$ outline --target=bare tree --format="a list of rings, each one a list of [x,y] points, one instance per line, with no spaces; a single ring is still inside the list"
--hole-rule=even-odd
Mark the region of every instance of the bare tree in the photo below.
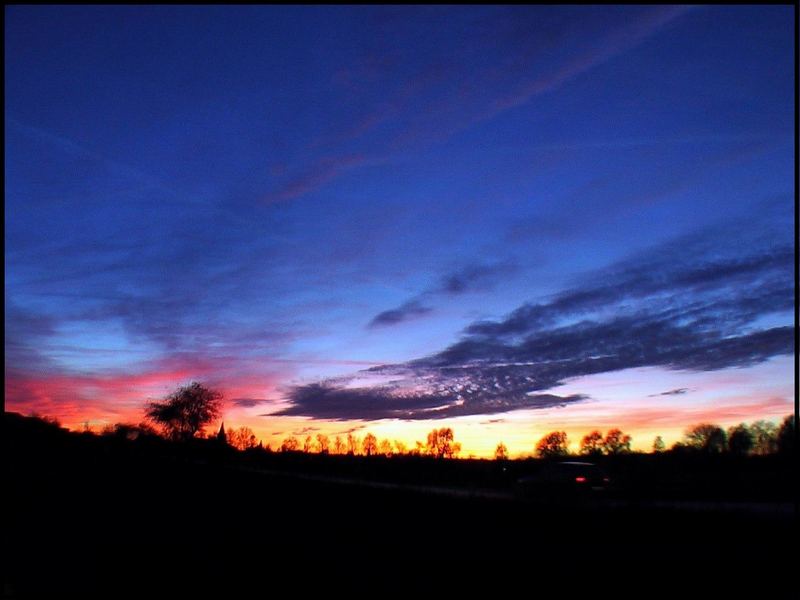
[[[359,438],[352,433],[348,433],[347,438],[347,454],[351,455],[355,455],[359,454],[360,448],[360,442]]]
[[[183,441],[193,438],[206,425],[218,417],[222,406],[222,394],[218,391],[208,388],[197,382],[193,382],[171,393],[161,402],[155,401],[148,404],[145,413],[148,419],[161,426],[164,432],[170,439]]]
[[[584,455],[598,455],[603,453],[603,434],[598,430],[594,430],[582,438],[580,449],[580,453]]]
[[[293,436],[285,438],[280,447],[280,452],[293,452],[298,450],[299,446],[299,441]]]
[[[452,458],[458,454],[461,450],[461,444],[454,441],[454,433],[452,428],[445,428],[435,429],[430,432],[427,437],[426,449],[427,453],[438,458]]]
[[[507,460],[509,456],[508,454],[508,450],[504,443],[501,441],[497,446],[495,450],[495,460]]]
[[[319,453],[324,454],[329,454],[329,439],[327,435],[320,433],[316,435],[317,441],[317,446]]]
[[[407,450],[407,447],[405,443],[399,440],[395,440],[394,443],[396,449],[396,453],[400,455],[406,454]]]
[[[371,433],[367,433],[364,438],[362,445],[363,449],[363,453],[367,456],[371,456],[377,453],[378,447],[377,442],[377,438]]]
[[[659,453],[664,452],[666,447],[664,442],[661,436],[656,436],[654,439],[653,446],[652,448],[654,453]]]
[[[245,450],[257,447],[258,441],[253,431],[249,427],[243,426],[236,429],[230,430],[227,434],[227,440],[230,445],[239,450]]]
[[[387,439],[383,439],[379,444],[379,453],[387,457],[392,455],[393,451],[393,447],[391,441]]]
[[[725,450],[727,443],[725,431],[718,426],[707,423],[702,423],[691,427],[684,433],[685,445],[696,450],[699,450],[710,453],[719,453]]]
[[[341,436],[337,435],[334,440],[333,449],[334,454],[341,455],[339,454],[344,454],[345,450],[345,445],[341,438]]]
[[[630,435],[624,433],[619,429],[616,428],[609,431],[603,441],[603,448],[608,455],[613,455],[631,452],[630,446],[632,439]]]
[[[568,454],[568,441],[566,432],[560,431],[555,431],[546,435],[540,439],[536,446],[536,451],[537,455],[543,458],[565,456]]]
[[[759,420],[754,422],[750,425],[750,429],[754,442],[753,453],[760,455],[765,455],[775,453],[778,447],[777,441],[778,439],[778,429],[775,424],[769,421]]]

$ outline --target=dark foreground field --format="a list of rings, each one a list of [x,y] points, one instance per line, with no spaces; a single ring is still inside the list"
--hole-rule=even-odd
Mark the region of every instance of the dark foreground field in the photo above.
[[[268,472],[251,462],[200,453],[144,449],[125,439],[114,442],[93,436],[38,434],[22,427],[10,427],[6,416],[5,435],[4,583],[6,596],[79,597],[98,596],[179,597],[213,594],[226,598],[240,590],[256,590],[255,597],[277,594],[288,583],[292,594],[305,597],[313,587],[362,596],[366,580],[379,579],[386,588],[420,590],[432,583],[461,586],[479,582],[500,588],[527,581],[535,589],[548,582],[566,586],[591,584],[620,586],[632,576],[645,577],[656,587],[697,576],[708,582],[758,578],[760,591],[770,597],[791,597],[789,582],[797,566],[797,518],[780,484],[774,498],[749,498],[735,504],[744,510],[714,510],[721,499],[656,503],[619,496],[616,504],[533,503],[517,500],[492,476],[494,465],[476,468],[482,487],[432,486],[382,488],[356,484],[351,473],[322,482],[319,462],[304,469],[275,456]],[[774,476],[795,477],[779,463]],[[370,474],[351,460],[347,469]]]

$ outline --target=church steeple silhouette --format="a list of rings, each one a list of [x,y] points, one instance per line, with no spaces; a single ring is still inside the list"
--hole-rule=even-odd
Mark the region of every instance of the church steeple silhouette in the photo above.
[[[226,443],[227,443],[227,438],[226,433],[224,427],[224,422],[222,422],[221,426],[217,434],[216,438],[219,442]]]

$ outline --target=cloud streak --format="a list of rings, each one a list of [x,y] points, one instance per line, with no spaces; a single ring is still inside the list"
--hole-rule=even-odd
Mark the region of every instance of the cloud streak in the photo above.
[[[569,61],[553,72],[527,82],[514,92],[504,97],[496,99],[491,108],[482,118],[486,119],[491,118],[500,113],[526,103],[536,96],[552,91],[593,68],[603,64],[615,57],[634,48],[656,33],[672,21],[690,11],[693,7],[681,6],[662,6],[655,8],[624,24],[620,28],[610,31],[591,48],[584,53]]]
[[[420,317],[432,312],[432,308],[425,306],[418,300],[413,299],[396,308],[384,311],[378,314],[369,322],[368,327],[373,328],[394,325],[416,318]]]
[[[276,191],[268,195],[264,202],[268,204],[275,204],[295,199],[317,190],[336,178],[345,173],[369,162],[374,164],[375,160],[362,155],[348,155],[324,158],[312,165],[303,173],[285,183]]]
[[[368,323],[367,328],[373,328],[395,325],[430,314],[433,310],[428,304],[437,297],[459,296],[466,293],[490,290],[505,277],[512,275],[519,267],[515,264],[506,262],[493,264],[481,263],[469,264],[442,276],[438,282],[422,292],[411,298],[396,308],[384,311],[378,314]]]
[[[689,392],[688,388],[677,388],[656,394],[652,394],[647,397],[670,396],[683,395]]]
[[[110,159],[66,137],[51,132],[45,129],[27,124],[12,117],[7,117],[7,123],[30,138],[41,141],[70,155],[91,160],[104,166],[115,174],[135,181],[147,187],[171,194],[175,193],[155,178],[133,167]]]
[[[633,49],[694,8],[679,5],[632,9],[611,21],[587,10],[565,22],[541,7],[536,11],[516,10],[508,14],[492,9],[473,9],[455,18],[452,11],[431,10],[425,18],[416,13],[379,9],[372,18],[378,40],[350,68],[344,68],[333,78],[343,86],[349,103],[363,96],[364,102],[379,97],[378,103],[335,127],[336,131],[308,144],[311,149],[324,145],[330,149],[327,158],[309,160],[303,174],[289,181],[265,198],[268,204],[287,202],[318,190],[348,172],[371,162],[392,160],[435,143],[441,143],[460,132],[526,104],[542,94],[552,92],[580,76]],[[460,63],[430,40],[439,35],[442,26],[471,32],[471,49]],[[405,47],[396,41],[410,35],[424,42]],[[501,49],[497,49],[497,35],[505,39]],[[528,28],[523,33],[515,30],[522,24]],[[354,145],[361,149],[356,155],[351,151]]]

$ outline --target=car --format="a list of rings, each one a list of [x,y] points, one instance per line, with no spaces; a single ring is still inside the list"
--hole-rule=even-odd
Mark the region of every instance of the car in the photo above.
[[[564,499],[590,497],[607,490],[610,484],[610,477],[597,465],[590,462],[564,461],[562,462],[544,462],[537,465],[527,472],[517,478],[515,487],[518,495],[525,498],[546,500],[553,499]]]

